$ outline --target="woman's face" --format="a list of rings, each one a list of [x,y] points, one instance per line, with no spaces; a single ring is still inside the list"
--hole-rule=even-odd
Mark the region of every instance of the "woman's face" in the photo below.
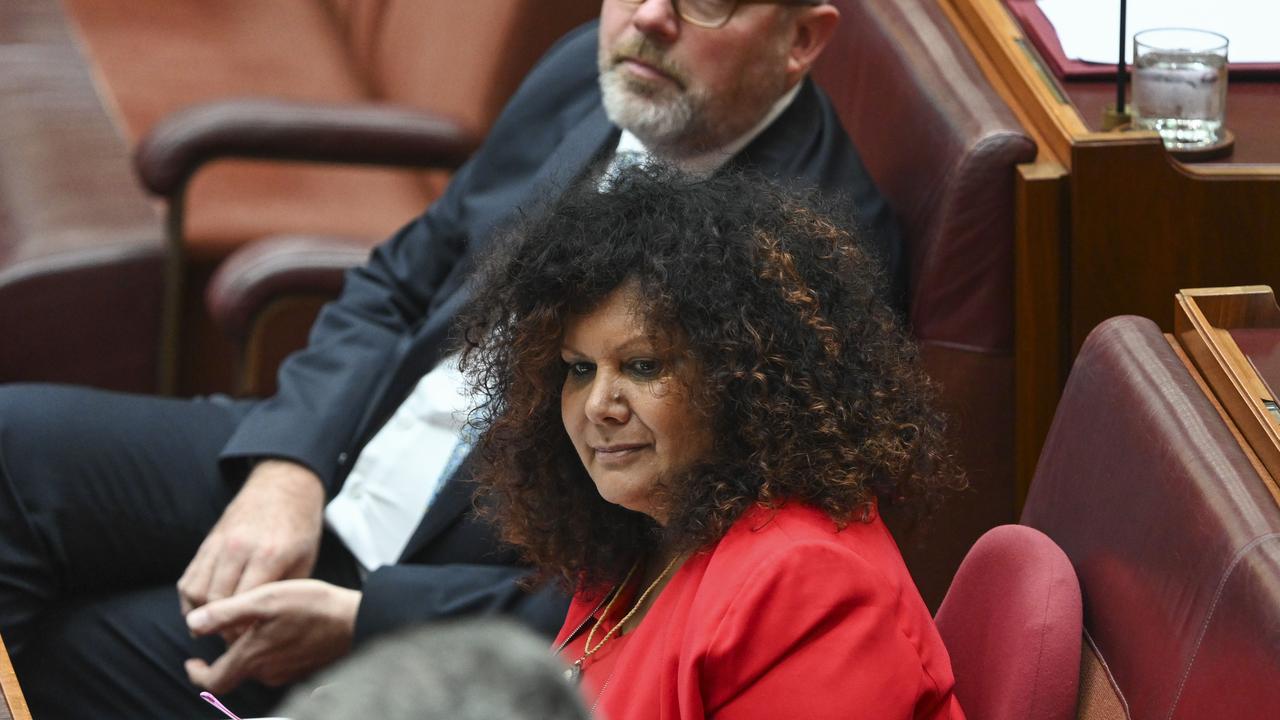
[[[637,294],[632,284],[617,289],[589,314],[569,319],[560,350],[567,366],[561,405],[563,424],[596,488],[604,500],[647,515],[664,524],[666,514],[656,506],[654,492],[657,485],[705,457],[711,446],[711,434],[703,415],[692,406],[688,391],[690,370],[687,362],[657,349],[638,311]]]

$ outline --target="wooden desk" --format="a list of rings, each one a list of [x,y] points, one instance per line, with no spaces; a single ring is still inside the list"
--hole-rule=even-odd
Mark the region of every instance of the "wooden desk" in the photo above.
[[[1131,313],[1156,320],[1167,333],[1174,327],[1169,300],[1179,288],[1280,282],[1280,121],[1280,85],[1234,82],[1230,86],[1226,122],[1238,136],[1236,156],[1211,164],[1184,164],[1167,155],[1156,133],[1098,131],[1098,111],[1111,86],[1095,82],[1059,83],[1000,0],[939,0],[988,76],[1041,147],[1037,163],[1020,167],[1016,185],[1015,313],[1016,465],[1021,486],[1028,484],[1071,362],[1088,332],[1106,317]]]
[[[9,657],[2,640],[0,640],[0,720],[31,720],[31,716],[20,688]]]
[[[1280,491],[1275,479],[1280,477],[1280,379],[1280,308],[1270,287],[1263,286],[1181,290],[1175,298],[1174,341],[1189,359],[1191,372],[1202,380],[1202,387],[1219,406],[1228,424],[1234,426],[1237,438],[1259,467],[1259,474],[1280,506]]]

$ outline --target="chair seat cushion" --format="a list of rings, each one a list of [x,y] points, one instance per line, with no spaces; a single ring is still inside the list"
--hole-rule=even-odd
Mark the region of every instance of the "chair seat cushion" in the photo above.
[[[344,33],[326,4],[308,0],[173,0],[148,4],[144,10],[128,0],[66,0],[98,82],[104,105],[113,109],[120,132],[131,147],[161,119],[188,106],[229,97],[266,96],[313,102],[358,103],[370,99],[367,83],[351,60]],[[248,240],[269,235],[299,233],[340,234],[372,239],[384,237],[420,212],[434,196],[417,172],[244,161],[215,162],[197,174],[188,193],[185,233],[188,250],[194,260],[218,260]]]
[[[969,717],[991,720],[1074,720],[1081,658],[1082,602],[1079,584],[1068,557],[1046,535],[1030,527],[1006,524],[986,532],[968,553],[936,617],[938,629],[950,655],[956,680],[956,694]]]

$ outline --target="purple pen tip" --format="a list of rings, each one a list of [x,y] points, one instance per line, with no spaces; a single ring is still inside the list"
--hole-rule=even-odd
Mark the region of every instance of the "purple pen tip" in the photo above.
[[[205,691],[200,693],[200,697],[223,713],[232,720],[242,720],[224,705],[210,692]]]

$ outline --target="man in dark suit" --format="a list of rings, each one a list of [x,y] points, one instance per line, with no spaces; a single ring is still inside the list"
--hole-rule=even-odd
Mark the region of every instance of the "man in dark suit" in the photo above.
[[[472,160],[456,174],[441,201],[375,251],[368,264],[349,273],[341,297],[322,311],[306,348],[283,364],[277,395],[261,401],[173,400],[42,385],[0,389],[0,626],[37,716],[151,717],[193,713],[196,685],[229,692],[227,704],[244,712],[264,712],[287,684],[346,653],[355,642],[414,621],[489,611],[508,612],[549,633],[562,621],[565,600],[553,589],[523,591],[519,563],[470,512],[471,490],[465,470],[443,456],[465,457],[465,437],[458,432],[431,454],[433,489],[405,509],[417,486],[416,469],[379,450],[416,397],[432,400],[428,379],[447,378],[450,323],[467,299],[466,281],[476,259],[516,214],[536,211],[539,199],[596,168],[646,154],[704,174],[732,162],[849,194],[894,280],[900,280],[898,241],[892,222],[825,96],[806,77],[839,15],[821,0],[603,0],[601,20],[569,34],[531,73]],[[394,491],[360,464],[375,454],[408,484]],[[384,543],[382,513],[407,534]]]

